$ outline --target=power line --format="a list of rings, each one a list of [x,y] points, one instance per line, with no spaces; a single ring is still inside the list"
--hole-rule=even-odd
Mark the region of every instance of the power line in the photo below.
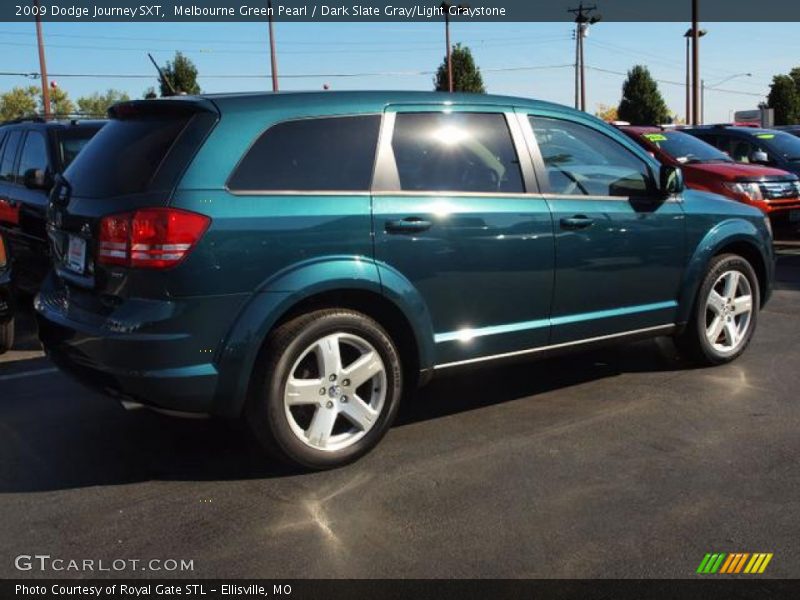
[[[131,36],[113,36],[48,33],[48,37],[60,37],[76,39],[97,39],[114,41],[125,40],[149,42],[180,43],[196,43],[201,41],[205,44],[247,45],[263,45],[263,40],[251,39],[209,39],[203,38],[202,40],[185,38],[158,38]],[[281,45],[322,46],[328,45],[339,46],[343,45],[356,46],[399,46],[405,48],[411,45],[435,47],[441,45],[435,42],[407,40],[393,41],[349,41],[345,40],[317,41],[284,41]],[[482,43],[494,41],[506,42],[511,41],[530,41],[532,36],[517,36],[515,37],[467,37],[462,39],[462,43]],[[554,34],[546,36],[536,36],[536,41],[553,41],[570,39],[565,34]],[[16,31],[0,30],[0,34],[7,35],[28,36],[28,33]]]
[[[369,77],[416,76],[425,76],[435,74],[435,70],[421,70],[415,71],[356,72],[352,73],[320,73],[298,74],[285,74],[280,77],[297,79],[312,78],[346,78]],[[51,73],[50,77],[67,78],[95,78],[110,79],[114,78],[127,79],[152,79],[157,78],[152,74],[65,73]],[[484,72],[513,72],[572,68],[573,64],[556,64],[552,65],[523,65],[519,66],[480,68]],[[198,74],[199,79],[262,79],[269,78],[270,74]],[[6,72],[0,72],[0,76],[12,76],[38,79],[38,73],[32,72]]]
[[[762,98],[765,96],[764,94],[719,88],[706,88],[707,90],[740,95],[752,96]],[[617,75],[625,77],[628,75],[627,73],[603,68],[586,65],[586,68],[598,72]],[[685,82],[657,79],[653,78],[655,82],[671,85],[675,85],[683,87],[685,86]]]

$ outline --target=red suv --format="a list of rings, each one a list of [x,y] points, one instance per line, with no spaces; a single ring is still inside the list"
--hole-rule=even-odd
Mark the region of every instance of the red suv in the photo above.
[[[661,163],[682,167],[687,187],[723,195],[733,199],[759,208],[772,219],[779,216],[786,218],[793,211],[800,213],[800,181],[796,175],[777,169],[754,164],[744,164],[733,161],[728,155],[700,139],[680,131],[644,126],[619,126],[621,130],[656,157]]]

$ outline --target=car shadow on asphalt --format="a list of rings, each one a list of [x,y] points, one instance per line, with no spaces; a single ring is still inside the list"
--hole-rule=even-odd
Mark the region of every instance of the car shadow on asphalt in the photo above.
[[[201,481],[255,479],[291,476],[299,473],[266,459],[240,423],[208,419],[177,419],[142,409],[127,411],[113,400],[87,390],[58,373],[37,380],[19,382],[0,403],[0,494],[126,484],[147,481]],[[394,426],[401,427],[540,394],[630,372],[670,371],[686,367],[675,355],[670,341],[653,340],[572,355],[569,360],[549,359],[538,362],[482,369],[440,378],[405,399]],[[36,359],[29,369],[47,366],[45,359]]]

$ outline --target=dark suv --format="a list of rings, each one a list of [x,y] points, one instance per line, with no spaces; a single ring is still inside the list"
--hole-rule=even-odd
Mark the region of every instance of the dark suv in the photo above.
[[[5,285],[4,298],[13,296],[9,289],[34,295],[50,266],[45,224],[48,195],[56,175],[64,171],[85,145],[103,125],[105,121],[47,120],[32,118],[0,124],[0,234],[3,238],[7,265],[0,269],[11,282]],[[13,322],[6,327],[13,328]]]
[[[746,127],[708,126],[680,130],[703,140],[729,155],[734,161],[747,164],[757,164],[777,168],[800,176],[800,138],[784,131]],[[796,195],[796,190],[789,183],[763,185],[763,201],[780,201]],[[772,221],[779,226],[785,225],[800,226],[800,210],[791,210],[775,216]]]
[[[55,268],[36,299],[40,336],[52,361],[89,384],[120,398],[176,411],[245,417],[257,438],[275,455],[306,467],[327,468],[353,460],[373,447],[388,430],[405,390],[442,372],[643,337],[674,335],[683,351],[707,364],[722,364],[740,356],[753,336],[760,308],[769,296],[773,274],[772,242],[766,217],[755,208],[710,193],[684,189],[680,169],[661,164],[621,132],[589,115],[553,104],[500,96],[411,92],[330,92],[226,95],[122,103],[111,110],[111,119],[54,187],[48,219]]]

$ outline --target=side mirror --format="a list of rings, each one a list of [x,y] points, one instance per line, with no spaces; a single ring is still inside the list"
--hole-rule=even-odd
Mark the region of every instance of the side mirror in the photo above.
[[[684,191],[685,185],[682,170],[678,167],[667,165],[662,165],[660,171],[660,177],[659,188],[664,197],[680,194]]]
[[[53,184],[53,179],[49,171],[41,169],[28,169],[23,176],[23,184],[29,189],[49,191]]]
[[[749,158],[749,163],[759,164],[763,164],[765,165],[771,163],[768,155],[766,151],[761,150],[757,150],[752,152]]]

